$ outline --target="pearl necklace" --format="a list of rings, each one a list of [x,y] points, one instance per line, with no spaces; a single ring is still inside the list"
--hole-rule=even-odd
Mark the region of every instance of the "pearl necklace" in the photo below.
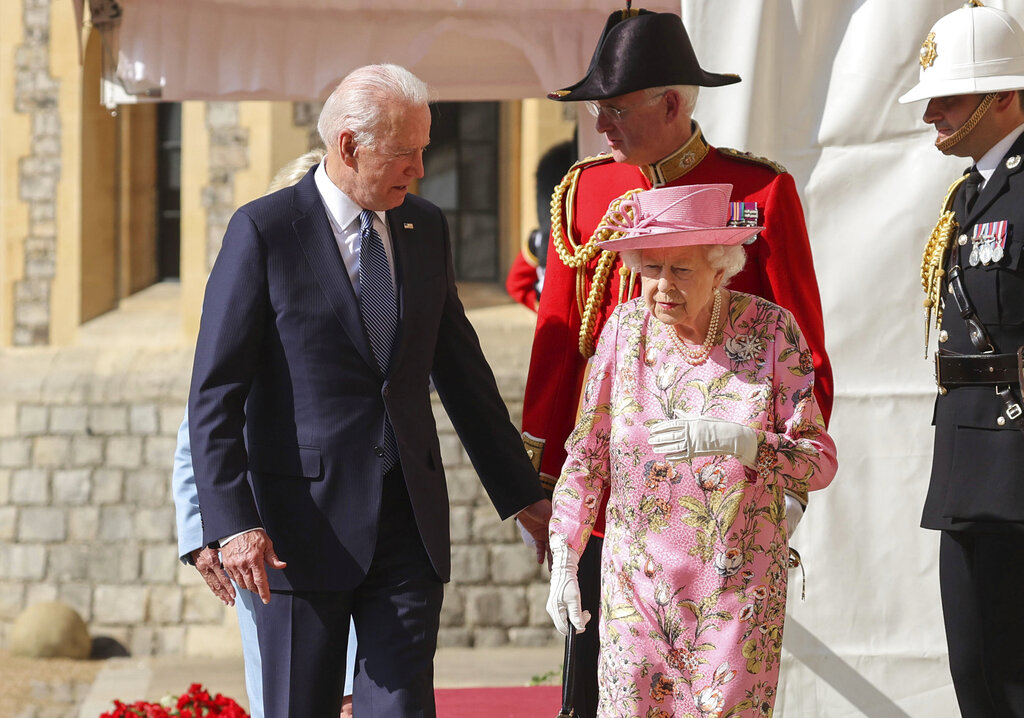
[[[714,303],[707,333],[704,342],[699,349],[694,349],[687,346],[674,328],[669,328],[672,339],[677,349],[688,363],[694,366],[702,365],[710,356],[719,327],[720,313],[722,298],[721,290],[716,289]]]

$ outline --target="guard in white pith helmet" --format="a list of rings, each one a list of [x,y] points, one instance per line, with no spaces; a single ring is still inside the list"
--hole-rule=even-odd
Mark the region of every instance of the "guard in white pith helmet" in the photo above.
[[[967,718],[1024,716],[1024,619],[1019,600],[1024,593],[1024,453],[1024,405],[1021,388],[1024,329],[1024,79],[1024,30],[1007,12],[972,2],[938,20],[920,47],[920,82],[899,101],[929,100],[922,119],[936,128],[935,146],[945,154],[972,158],[974,163],[948,190],[938,224],[928,240],[922,263],[927,327],[937,330],[935,439],[931,478],[922,518],[924,528],[940,530],[940,585],[951,672],[961,713]]]

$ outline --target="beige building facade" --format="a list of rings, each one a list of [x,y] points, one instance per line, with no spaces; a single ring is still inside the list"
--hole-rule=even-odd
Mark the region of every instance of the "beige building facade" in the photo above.
[[[202,102],[125,104],[112,111],[99,102],[106,47],[99,33],[87,27],[80,33],[69,4],[54,0],[14,0],[0,4],[0,648],[4,647],[13,620],[28,604],[59,597],[82,613],[94,635],[110,635],[134,653],[212,653],[237,650],[233,618],[204,588],[193,570],[178,564],[169,481],[176,431],[183,410],[205,283],[229,218],[238,206],[262,194],[279,166],[314,146],[319,97],[305,102]],[[572,136],[573,124],[561,105],[541,100],[445,104],[438,106],[420,192],[444,208],[452,224],[457,267],[477,326],[515,419],[521,399],[533,319],[525,309],[508,305],[501,285],[524,236],[535,226],[534,167],[546,148]],[[543,611],[544,573],[528,559],[512,527],[498,523],[440,406],[436,407],[450,484],[455,582],[447,589],[443,643],[462,645],[547,642],[552,635]]]

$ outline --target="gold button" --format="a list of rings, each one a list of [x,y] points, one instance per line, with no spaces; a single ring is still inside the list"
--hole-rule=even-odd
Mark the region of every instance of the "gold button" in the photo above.
[[[534,459],[535,453],[533,449],[529,449],[528,451],[527,449],[527,454],[530,459]]]
[[[943,396],[947,394],[947,389],[943,386],[940,385],[938,388],[938,393]]]
[[[997,416],[996,423],[1000,426],[1004,426],[1006,422],[1006,420],[1003,416],[999,416],[998,418]]]
[[[939,342],[944,343],[948,341],[948,332],[945,330],[940,330],[938,338]]]
[[[958,239],[958,244],[962,246],[966,244],[968,240],[968,238],[966,234],[961,234]]]

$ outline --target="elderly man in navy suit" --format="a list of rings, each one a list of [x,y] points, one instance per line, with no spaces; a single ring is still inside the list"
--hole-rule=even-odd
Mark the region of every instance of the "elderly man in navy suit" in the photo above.
[[[327,100],[318,123],[327,157],[294,186],[245,204],[232,218],[208,282],[194,364],[189,409],[193,461],[206,543],[220,546],[225,569],[238,585],[261,596],[254,604],[262,664],[265,711],[268,716],[311,718],[338,716],[350,615],[359,635],[353,708],[360,717],[434,716],[432,669],[444,583],[450,576],[449,507],[429,389],[431,378],[492,502],[503,519],[514,516],[537,541],[544,543],[550,511],[457,294],[447,222],[439,208],[407,192],[411,181],[423,175],[422,154],[429,140],[430,118],[425,85],[408,71],[394,65],[373,65],[350,72]]]

